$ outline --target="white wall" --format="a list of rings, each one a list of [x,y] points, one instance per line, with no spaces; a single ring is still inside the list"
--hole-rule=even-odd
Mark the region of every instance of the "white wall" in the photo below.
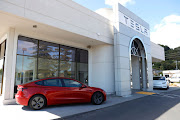
[[[101,41],[106,42],[104,43],[112,44],[113,42],[113,27],[109,20],[94,12],[76,3],[71,0],[1,0],[0,3],[0,12],[5,12],[13,14],[19,16],[23,18],[32,20],[41,23],[45,24],[64,30],[84,36]]]
[[[89,64],[89,77],[90,75],[89,85],[93,87],[98,87],[103,89],[108,93],[106,94],[110,94],[114,93],[114,65],[113,50],[113,46],[111,45],[98,45],[100,46],[96,46],[92,48],[91,48],[89,56],[90,59]]]
[[[164,48],[159,45],[155,44],[156,43],[151,42],[151,54],[153,58],[154,62],[159,62],[163,60],[164,62],[165,58]]]

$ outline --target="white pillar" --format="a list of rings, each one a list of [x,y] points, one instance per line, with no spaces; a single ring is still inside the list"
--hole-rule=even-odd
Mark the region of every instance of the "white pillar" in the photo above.
[[[125,36],[124,38],[120,38],[124,35],[120,33],[120,27],[119,10],[119,2],[118,4],[117,0],[113,6],[114,20],[114,52],[115,74],[115,91],[117,96],[129,96],[131,93],[131,86],[130,81],[131,83],[130,74],[130,62],[129,49],[129,45],[128,41],[130,41],[130,37]],[[123,45],[123,44],[125,40],[127,44],[128,42],[128,45]],[[128,31],[127,32],[128,34]]]
[[[10,28],[7,36],[6,45],[5,62],[4,70],[3,87],[3,92],[2,97],[3,95],[3,100],[8,100],[13,99],[14,88],[15,72],[16,55],[17,42],[16,41],[15,43],[15,38],[16,40],[17,41],[17,37],[16,39],[15,37],[15,30],[14,28]]]
[[[131,56],[132,68],[132,77],[133,89],[140,90],[140,70],[139,57],[133,56]]]
[[[146,73],[147,69],[146,71],[146,65],[145,58],[142,58],[142,72],[143,86],[143,91],[146,91],[147,89],[147,75]]]

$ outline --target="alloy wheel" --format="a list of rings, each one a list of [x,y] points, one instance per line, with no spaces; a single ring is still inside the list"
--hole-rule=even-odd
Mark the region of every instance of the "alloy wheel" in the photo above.
[[[30,103],[30,107],[36,110],[38,110],[44,107],[45,103],[45,99],[41,96],[35,96],[31,99]]]
[[[103,94],[99,92],[95,93],[93,96],[93,100],[94,104],[97,104],[98,105],[102,103],[104,99]]]

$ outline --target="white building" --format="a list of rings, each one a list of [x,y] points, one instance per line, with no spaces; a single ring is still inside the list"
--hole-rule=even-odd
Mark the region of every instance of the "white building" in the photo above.
[[[0,0],[0,25],[1,61],[1,76],[0,84],[1,82],[0,92],[3,102],[14,99],[14,94],[16,91],[16,85],[46,77],[61,77],[61,76],[74,78],[91,86],[103,88],[108,94],[115,94],[118,96],[126,96],[130,95],[133,89],[148,91],[152,91],[153,89],[152,60],[153,62],[164,60],[164,49],[150,41],[150,35],[149,24],[124,7],[117,3],[113,5],[113,10],[109,9],[102,9],[98,10],[98,14],[70,0]]]
[[[166,70],[164,71],[163,72],[163,76],[167,78],[173,78],[174,77],[175,78],[180,78],[180,70]],[[180,80],[180,79],[179,79],[179,80]]]

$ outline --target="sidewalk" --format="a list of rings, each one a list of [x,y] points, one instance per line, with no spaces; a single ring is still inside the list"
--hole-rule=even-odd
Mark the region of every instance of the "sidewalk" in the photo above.
[[[40,119],[45,120],[56,119],[72,115],[79,114],[85,112],[87,112],[107,107],[121,103],[128,101],[146,96],[148,96],[143,94],[138,94],[134,93],[133,95],[126,97],[122,97],[112,96],[112,95],[107,97],[107,101],[105,102],[101,105],[93,105],[90,103],[82,104],[64,105],[53,106],[49,106],[43,109],[38,111],[32,110],[28,107],[26,107],[19,105],[2,105],[0,106],[1,120],[5,119],[6,120],[17,120],[15,119],[22,120],[20,119],[25,120],[23,119],[30,120],[38,120]],[[175,87],[171,87],[168,91],[171,91],[180,89],[180,88]],[[167,92],[164,90],[155,90],[152,92],[158,93],[163,92]]]

